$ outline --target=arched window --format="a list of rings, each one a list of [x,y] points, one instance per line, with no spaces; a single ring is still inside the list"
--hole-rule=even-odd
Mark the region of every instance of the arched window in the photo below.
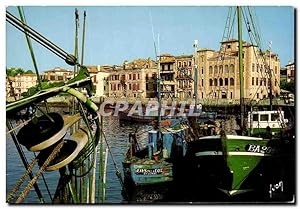
[[[223,66],[221,64],[219,67],[219,73],[222,74],[223,72]]]
[[[211,66],[209,66],[209,74],[212,74],[213,72],[213,67]]]
[[[214,86],[217,86],[217,79],[215,77],[214,82]]]
[[[228,73],[229,72],[228,67],[228,65],[225,65],[225,73]]]
[[[228,86],[228,78],[225,78],[225,86]]]
[[[215,64],[214,69],[214,73],[217,74],[218,70],[218,68]]]
[[[213,80],[211,79],[209,79],[209,85],[212,86],[213,86]]]
[[[230,78],[230,86],[234,86],[234,79],[232,78]]]
[[[223,86],[223,79],[221,77],[219,80],[219,85],[222,86]]]
[[[232,63],[230,66],[230,73],[234,73],[234,65]]]

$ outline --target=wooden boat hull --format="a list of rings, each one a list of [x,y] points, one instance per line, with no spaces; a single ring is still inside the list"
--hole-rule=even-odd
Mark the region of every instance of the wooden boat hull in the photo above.
[[[219,136],[212,136],[202,137],[196,141],[189,144],[189,155],[195,155],[188,160],[195,160],[195,163],[191,163],[194,169],[198,169],[197,173],[204,179],[207,180],[207,185],[210,186],[215,187],[230,196],[248,192],[256,191],[263,188],[266,178],[271,175],[271,170],[276,170],[275,161],[280,157],[276,154],[277,150],[277,140],[273,140],[251,137],[231,135],[227,135],[223,137]]]
[[[158,162],[153,161],[155,160],[148,160],[142,159],[144,160],[139,160],[135,162],[125,161],[123,163],[124,172],[125,176],[125,179],[133,182],[136,186],[143,185],[149,185],[173,181],[173,173],[172,168],[173,164],[164,161]]]

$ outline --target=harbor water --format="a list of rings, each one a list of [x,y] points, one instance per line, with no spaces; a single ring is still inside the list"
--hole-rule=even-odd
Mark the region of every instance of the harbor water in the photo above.
[[[151,126],[137,123],[120,122],[119,118],[114,116],[103,117],[103,125],[105,135],[114,159],[117,164],[117,168],[114,165],[112,157],[110,154],[108,155],[106,193],[105,204],[144,203],[162,202],[167,203],[177,202],[184,203],[213,203],[222,201],[229,202],[234,200],[225,199],[221,192],[217,191],[209,191],[209,187],[205,189],[204,185],[184,179],[177,184],[160,185],[137,188],[127,191],[122,190],[121,184],[116,174],[116,169],[117,169],[123,174],[122,161],[129,147],[128,138],[130,132],[136,132],[138,136],[138,141],[142,146],[146,144],[147,131],[151,129]],[[25,171],[24,167],[11,137],[8,133],[7,135],[6,144],[6,194],[8,195]],[[56,189],[59,177],[58,171],[54,171],[50,172],[44,172],[44,178],[47,183],[47,187],[52,197],[53,197]],[[52,203],[42,177],[39,177],[38,184],[43,195],[46,203]],[[32,188],[23,203],[34,204],[40,203],[36,193],[33,188]],[[29,163],[35,158],[34,153],[29,151],[24,146],[23,148],[24,152],[29,162]],[[251,197],[247,197],[238,201],[251,201]],[[38,169],[36,165],[33,174],[37,172]],[[266,190],[264,195],[268,196],[268,190]],[[19,189],[19,192],[23,190],[24,186]],[[191,172],[190,176],[194,176]],[[96,175],[98,176],[98,170]]]
[[[150,128],[149,126],[137,124],[126,124],[120,123],[118,117],[104,117],[103,123],[105,134],[118,168],[123,175],[122,165],[122,161],[127,150],[128,146],[128,133],[135,131],[138,125],[138,132],[141,133]],[[6,195],[10,192],[20,177],[24,174],[25,170],[16,148],[10,135],[8,133],[6,141],[6,189]],[[108,157],[107,177],[106,192],[106,198],[105,203],[122,203],[123,201],[121,185],[117,176],[116,175],[116,170],[110,155]],[[59,177],[58,171],[54,171],[50,172],[44,172],[44,177],[50,192],[53,198],[56,189]],[[47,190],[42,178],[41,176],[38,181],[38,184],[44,196],[46,203],[51,203]],[[39,203],[39,200],[33,188],[25,199],[24,203]],[[33,153],[28,151],[25,147],[22,147],[27,158],[30,163],[35,157]],[[34,167],[33,174],[37,173],[37,166]],[[140,135],[141,139],[146,136],[145,133]],[[21,186],[20,192],[23,188]],[[23,184],[25,185],[26,181]]]

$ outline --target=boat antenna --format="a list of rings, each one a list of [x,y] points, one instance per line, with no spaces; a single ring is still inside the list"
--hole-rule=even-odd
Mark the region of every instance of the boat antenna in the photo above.
[[[240,134],[244,135],[244,111],[245,113],[244,108],[244,82],[243,63],[243,48],[242,33],[242,29],[241,14],[241,10],[240,6],[237,6],[237,10],[238,28],[238,34],[239,48],[238,46],[239,51],[238,56],[239,54],[239,58],[240,84],[240,110],[241,124],[241,128],[240,126],[242,133]]]
[[[158,35],[157,42],[158,47],[156,47],[156,43],[155,39],[153,23],[152,18],[151,11],[149,11],[149,13],[151,25],[153,40],[154,47],[156,60],[157,62],[157,80],[156,82],[157,86],[157,90],[158,108],[158,126],[157,124],[158,132],[158,139],[161,139],[161,93],[160,84],[161,80],[160,75],[160,64],[159,39],[159,33]]]

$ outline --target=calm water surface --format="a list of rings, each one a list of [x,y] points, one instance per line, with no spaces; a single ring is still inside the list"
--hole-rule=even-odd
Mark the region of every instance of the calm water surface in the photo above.
[[[128,144],[128,136],[129,132],[135,131],[138,125],[138,133],[142,133],[152,127],[144,125],[138,124],[128,124],[120,123],[118,117],[104,117],[104,131],[109,145],[113,154],[113,156],[123,177],[122,161],[127,150]],[[24,173],[25,169],[14,144],[9,134],[8,133],[6,141],[6,151],[7,155],[6,160],[6,193],[10,192],[16,183],[19,179]],[[116,175],[116,170],[113,163],[111,156],[109,155],[108,159],[106,193],[106,203],[122,203],[123,199],[121,186],[118,178]],[[44,176],[46,180],[50,191],[53,197],[57,186],[59,176],[58,171],[53,171],[51,172],[45,172]],[[33,188],[32,188],[25,200],[24,203],[39,203],[37,196]],[[43,181],[41,176],[38,181],[38,184],[47,203],[51,203],[50,199]],[[24,146],[23,148],[24,152],[30,164],[34,157],[33,153],[28,151]],[[142,142],[146,135],[145,133],[140,135],[140,139]],[[34,174],[37,172],[37,167],[35,165]],[[24,185],[19,191],[23,189],[26,183],[25,181],[23,184]]]

